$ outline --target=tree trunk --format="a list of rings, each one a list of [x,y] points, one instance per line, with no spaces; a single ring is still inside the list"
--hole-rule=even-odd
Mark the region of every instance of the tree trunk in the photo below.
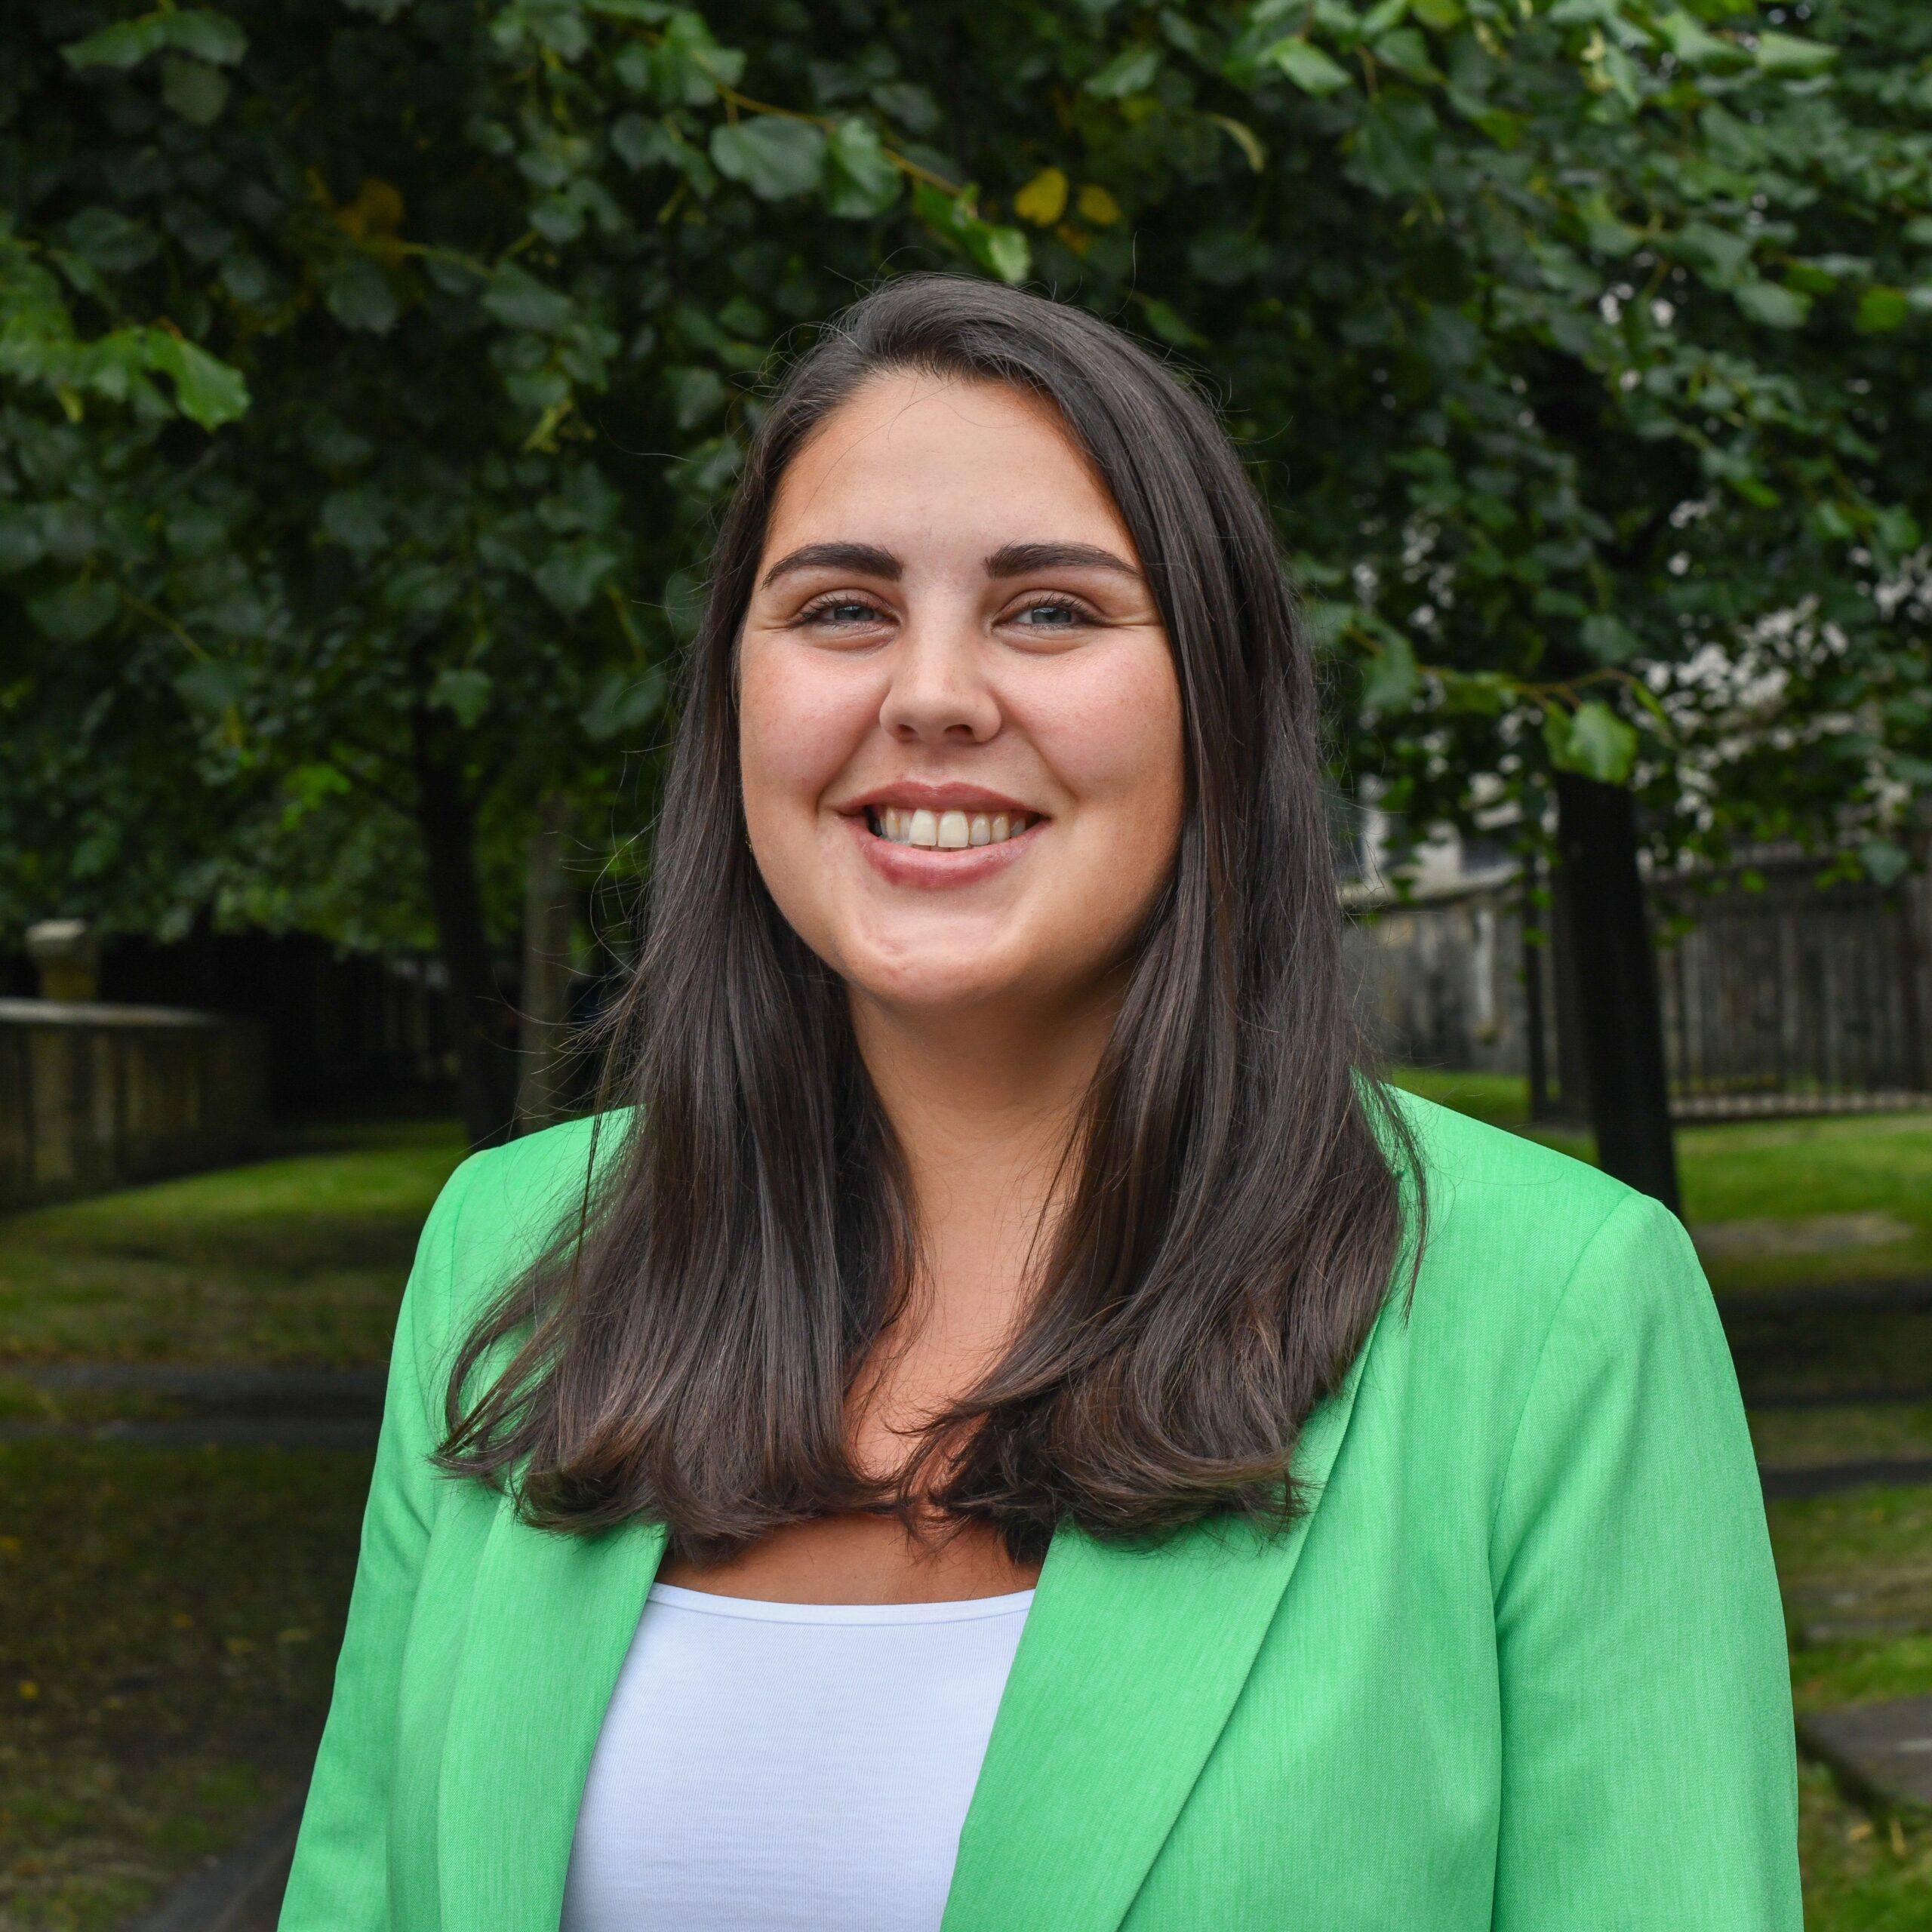
[[[571,949],[577,906],[562,863],[570,818],[570,804],[561,794],[545,798],[530,844],[527,875],[519,1017],[520,1076],[516,1107],[518,1131],[534,1131],[565,1117],[569,1103],[569,1000],[573,978]]]
[[[411,715],[418,818],[425,845],[430,894],[442,961],[448,974],[458,1060],[459,1103],[472,1148],[494,1146],[509,1137],[514,1115],[516,1067],[504,1034],[505,1007],[492,971],[476,869],[474,812],[457,774],[435,757],[432,720],[420,707]]]
[[[1680,1200],[1669,1100],[1657,972],[1640,872],[1635,803],[1629,791],[1560,772],[1556,774],[1559,843],[1564,871],[1582,1046],[1600,1164],[1606,1171],[1678,1211]]]

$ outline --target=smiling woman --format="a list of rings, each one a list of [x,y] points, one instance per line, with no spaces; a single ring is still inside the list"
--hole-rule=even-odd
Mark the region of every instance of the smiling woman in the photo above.
[[[1120,333],[1078,310],[977,281],[909,277],[863,300],[795,365],[765,411],[716,552],[658,838],[648,941],[611,1041],[613,1109],[466,1163],[432,1214],[402,1312],[352,1617],[282,1924],[503,1932],[1251,1926],[1780,1931],[1798,1925],[1793,1763],[1781,1623],[1747,1435],[1715,1310],[1677,1223],[1593,1171],[1387,1091],[1361,1066],[1349,1019],[1322,798],[1315,682],[1265,509],[1204,401]]]

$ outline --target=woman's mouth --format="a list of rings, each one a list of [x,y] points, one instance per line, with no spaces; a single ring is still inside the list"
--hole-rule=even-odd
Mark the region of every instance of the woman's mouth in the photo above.
[[[1038,815],[1016,811],[971,812],[955,809],[941,811],[887,806],[868,806],[864,811],[867,827],[874,836],[894,844],[946,851],[1001,844],[1031,828]]]

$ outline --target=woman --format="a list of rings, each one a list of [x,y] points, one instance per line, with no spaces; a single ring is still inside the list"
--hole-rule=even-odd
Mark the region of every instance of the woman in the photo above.
[[[620,1035],[630,1107],[467,1161],[432,1213],[401,1315],[352,1611],[281,1925],[483,1932],[1280,1927],[1781,1931],[1798,1926],[1792,1746],[1780,1615],[1747,1435],[1722,1336],[1687,1239],[1669,1214],[1586,1167],[1384,1090],[1354,1069],[1321,793],[1314,681],[1263,508],[1208,409],[1123,336],[1082,312],[977,281],[910,277],[862,300],[795,365],[761,421],[721,540],[657,838],[653,918]]]

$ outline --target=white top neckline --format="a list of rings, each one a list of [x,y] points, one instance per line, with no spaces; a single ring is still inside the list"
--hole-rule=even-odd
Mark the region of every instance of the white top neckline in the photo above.
[[[1035,1595],[1032,1589],[989,1597],[888,1604],[824,1604],[743,1598],[654,1583],[648,1592],[648,1601],[691,1613],[761,1623],[869,1626],[943,1624],[1016,1614],[1029,1608]]]
[[[811,1604],[740,1598],[654,1584],[612,1692],[582,1792],[558,1932],[940,1932],[961,1828],[1035,1592],[910,1604]]]

